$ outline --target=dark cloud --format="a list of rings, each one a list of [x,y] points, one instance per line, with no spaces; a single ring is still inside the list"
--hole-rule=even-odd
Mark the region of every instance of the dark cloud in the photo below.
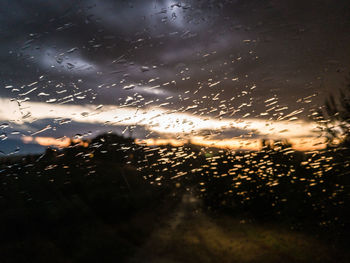
[[[346,1],[315,0],[311,1],[244,0],[228,1],[93,1],[18,1],[3,0],[0,12],[0,31],[2,38],[0,45],[0,86],[0,97],[44,102],[56,99],[56,103],[81,104],[106,104],[121,105],[134,100],[134,106],[155,105],[168,102],[167,108],[180,109],[196,104],[208,115],[216,116],[212,110],[225,103],[226,117],[236,111],[237,116],[242,116],[250,112],[250,116],[265,118],[259,114],[266,110],[264,101],[274,96],[278,97],[280,106],[288,106],[290,110],[314,107],[321,103],[328,92],[343,85],[343,79],[350,67],[350,3]],[[297,100],[315,94],[312,103],[303,104]],[[309,110],[304,110],[302,115],[307,116]],[[189,112],[199,113],[197,109]]]

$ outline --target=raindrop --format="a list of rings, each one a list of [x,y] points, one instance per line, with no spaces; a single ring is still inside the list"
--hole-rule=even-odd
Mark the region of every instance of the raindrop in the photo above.
[[[145,66],[142,66],[141,69],[142,72],[145,72],[150,70],[149,67]]]
[[[6,133],[1,133],[0,136],[0,140],[2,141],[7,139],[8,137]]]

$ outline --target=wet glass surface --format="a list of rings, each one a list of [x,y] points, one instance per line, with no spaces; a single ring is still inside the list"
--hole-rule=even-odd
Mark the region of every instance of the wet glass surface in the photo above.
[[[350,4],[346,1],[259,1],[255,0],[207,1],[111,1],[23,1],[3,0],[0,9],[0,203],[0,256],[7,262],[345,262],[350,258],[347,252],[349,226],[350,42]]]

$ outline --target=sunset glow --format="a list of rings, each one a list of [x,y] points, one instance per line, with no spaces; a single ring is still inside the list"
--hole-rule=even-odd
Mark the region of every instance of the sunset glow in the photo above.
[[[69,146],[71,141],[69,138],[65,137],[61,138],[43,137],[37,137],[25,136],[21,138],[24,143],[36,143],[43,146],[52,146],[60,148],[68,147]]]
[[[303,121],[279,121],[248,118],[241,119],[227,118],[220,119],[216,118],[194,115],[186,112],[179,112],[162,108],[152,108],[140,109],[132,107],[119,107],[108,105],[100,109],[95,105],[61,105],[36,102],[23,102],[20,107],[15,101],[0,99],[0,103],[5,106],[0,111],[0,120],[5,121],[9,120],[16,123],[22,124],[49,118],[59,120],[68,119],[80,123],[99,124],[103,124],[111,126],[121,126],[136,125],[145,127],[149,131],[157,132],[159,134],[164,134],[164,138],[157,139],[151,139],[149,143],[153,142],[163,144],[168,140],[172,145],[180,144],[182,140],[191,140],[192,143],[205,146],[210,146],[214,145],[221,148],[242,149],[259,149],[259,140],[255,138],[225,138],[218,140],[214,138],[204,138],[201,133],[209,130],[216,132],[228,131],[235,129],[245,132],[251,132],[262,138],[277,140],[287,138],[294,144],[296,148],[305,150],[310,149],[319,149],[323,147],[322,139],[316,139],[317,133],[317,124]],[[60,140],[52,140],[47,139],[36,142],[42,145],[56,145],[59,147],[66,145],[68,139]],[[44,127],[42,129],[32,132],[32,136],[39,134],[51,127]],[[174,141],[175,136],[181,139],[180,142]]]

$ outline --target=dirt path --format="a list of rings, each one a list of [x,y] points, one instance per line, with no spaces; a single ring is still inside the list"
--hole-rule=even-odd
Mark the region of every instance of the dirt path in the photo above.
[[[167,218],[151,236],[147,242],[137,252],[131,259],[130,263],[146,262],[159,263],[196,262],[218,262],[222,263],[227,262],[231,263],[238,262],[347,262],[339,258],[334,258],[334,252],[313,238],[302,234],[275,228],[268,228],[251,224],[243,224],[237,220],[228,217],[216,219],[212,219],[200,210],[200,201],[188,194],[183,196],[182,201],[172,215]]]

